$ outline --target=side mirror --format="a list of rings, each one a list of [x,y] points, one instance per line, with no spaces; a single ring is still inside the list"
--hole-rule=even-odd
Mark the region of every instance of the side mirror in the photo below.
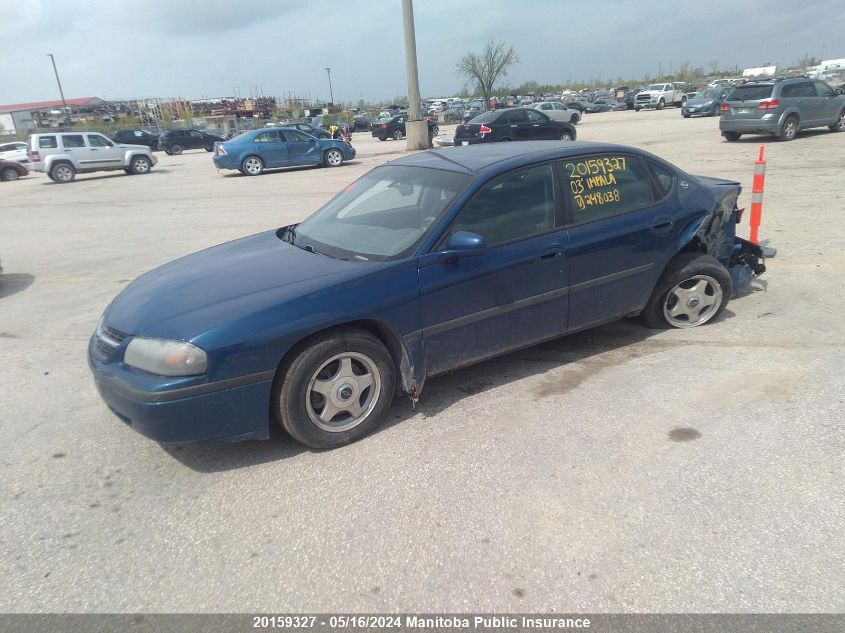
[[[457,231],[451,235],[447,242],[445,251],[440,253],[448,259],[455,259],[465,257],[482,255],[486,249],[486,240],[483,236],[467,231]]]

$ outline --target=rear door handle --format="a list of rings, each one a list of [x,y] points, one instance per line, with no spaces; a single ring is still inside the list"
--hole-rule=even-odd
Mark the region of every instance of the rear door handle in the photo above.
[[[666,216],[662,216],[655,219],[652,224],[652,231],[654,232],[661,233],[669,231],[673,227],[674,223],[671,217]]]

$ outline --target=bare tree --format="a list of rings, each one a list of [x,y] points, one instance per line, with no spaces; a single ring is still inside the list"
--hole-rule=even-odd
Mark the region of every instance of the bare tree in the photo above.
[[[512,45],[508,45],[504,42],[491,41],[486,43],[483,51],[480,55],[472,52],[466,54],[457,64],[457,73],[467,78],[467,84],[475,83],[482,94],[486,105],[489,101],[494,83],[501,77],[505,76],[509,67],[519,62],[518,56]]]

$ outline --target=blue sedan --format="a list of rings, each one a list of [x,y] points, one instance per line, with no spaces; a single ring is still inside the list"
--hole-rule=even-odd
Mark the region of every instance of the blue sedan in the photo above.
[[[246,132],[228,141],[215,144],[213,159],[216,168],[239,170],[245,175],[254,176],[260,175],[266,168],[282,167],[300,165],[322,165],[330,167],[340,167],[344,161],[353,159],[357,153],[350,144],[343,141],[328,139],[318,139],[295,128],[265,128]]]
[[[642,150],[609,144],[532,141],[452,148],[413,154],[375,168],[350,185],[303,222],[240,239],[173,261],[134,280],[106,309],[89,343],[89,360],[99,392],[110,408],[133,429],[159,442],[226,441],[269,437],[270,425],[278,423],[299,441],[314,448],[336,447],[360,438],[377,427],[398,390],[418,400],[427,377],[624,317],[638,315],[650,327],[693,328],[715,320],[732,296],[765,270],[760,247],[737,237],[739,183],[689,174]]]

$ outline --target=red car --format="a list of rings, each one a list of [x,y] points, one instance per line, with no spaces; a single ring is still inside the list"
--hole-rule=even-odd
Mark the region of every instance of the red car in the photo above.
[[[18,162],[0,160],[0,181],[9,181],[16,180],[21,177],[29,174],[27,168]]]

